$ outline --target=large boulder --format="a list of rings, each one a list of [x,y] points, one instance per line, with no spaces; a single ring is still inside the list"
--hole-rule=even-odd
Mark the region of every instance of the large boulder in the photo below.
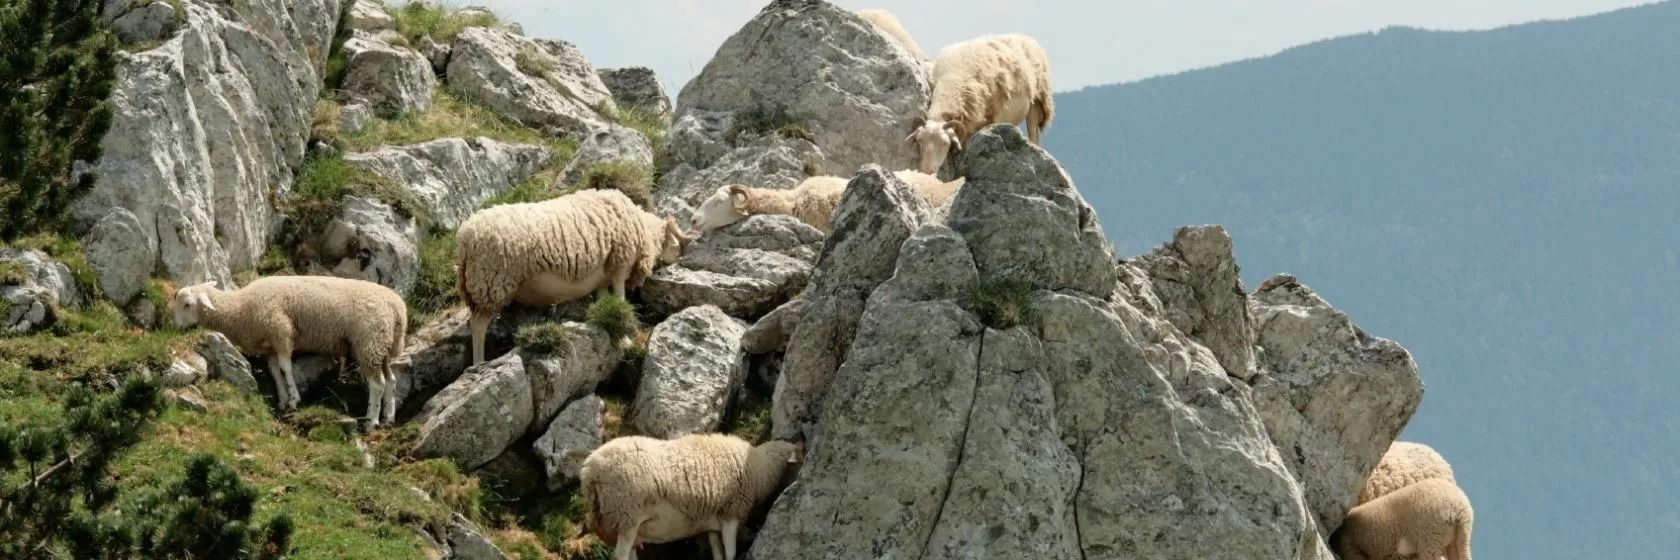
[[[576,482],[582,465],[582,456],[593,451],[601,445],[604,436],[602,416],[605,403],[597,396],[589,395],[567,405],[554,419],[543,434],[533,444],[533,449],[542,461],[547,480],[547,489],[558,490]]]
[[[280,225],[277,201],[284,201],[294,182],[293,173],[302,160],[327,58],[338,25],[350,4],[344,0],[246,0],[237,11],[201,2],[183,2],[185,22],[169,39],[154,49],[120,56],[117,82],[110,98],[113,125],[102,141],[103,156],[93,167],[101,181],[71,207],[78,233],[103,246],[87,253],[107,297],[125,303],[144,287],[143,279],[157,273],[183,284],[214,280],[231,288],[231,271],[251,269],[267,250]]]
[[[366,103],[379,115],[393,119],[406,113],[426,112],[432,105],[432,94],[437,79],[427,58],[411,49],[391,45],[362,31],[358,31],[342,45],[342,51],[346,56],[343,79],[338,92],[339,101],[346,103]]]
[[[384,8],[381,2],[370,0],[355,0],[351,8],[348,22],[350,27],[356,30],[372,32],[394,29],[395,20]]]
[[[1291,276],[1279,275],[1265,282],[1247,305],[1253,310],[1259,346],[1265,350],[1254,385],[1255,403],[1276,446],[1286,451],[1287,464],[1306,484],[1307,499],[1327,536],[1340,525],[1347,510],[1352,507],[1366,478],[1420,405],[1424,389],[1411,355],[1396,342],[1368,335],[1341,312]]]
[[[866,164],[877,164],[892,171],[914,166],[914,151],[903,141],[911,122],[929,104],[931,89],[924,67],[888,36],[849,10],[822,0],[774,0],[718,48],[710,62],[679,92],[672,129],[662,147],[661,164],[667,172],[661,180],[662,207],[697,204],[692,191],[703,190],[692,171],[705,170],[752,139],[770,136],[804,137],[821,148],[820,164],[831,174],[849,176]],[[742,182],[762,187],[756,180]]]
[[[404,296],[408,295],[418,280],[419,264],[418,249],[423,233],[414,218],[402,215],[386,204],[365,197],[349,196],[344,198],[341,215],[327,225],[319,243],[320,255],[331,266],[333,275],[379,283]]]
[[[80,307],[85,300],[77,286],[70,270],[67,266],[38,251],[0,247],[0,334],[25,333],[50,326],[57,321],[60,308]]]
[[[669,123],[671,116],[671,100],[653,70],[645,67],[626,67],[614,69],[598,69],[597,73],[603,83],[612,94],[620,110],[640,110],[664,123]]]
[[[739,343],[746,324],[709,305],[688,308],[671,316],[653,328],[649,338],[640,381],[628,421],[643,435],[664,439],[690,434],[715,431],[721,422],[727,405],[745,379],[746,363]]]
[[[416,420],[423,422],[419,440],[411,453],[417,457],[445,457],[456,461],[470,469],[479,467],[500,455],[508,446],[524,434],[531,422],[533,413],[531,386],[526,380],[524,362],[519,353],[510,353],[469,368],[460,378],[428,401]]]
[[[670,314],[692,306],[714,305],[733,317],[752,318],[765,314],[805,288],[823,237],[822,232],[788,215],[753,215],[742,221],[707,234],[690,246],[676,264],[658,269],[639,291],[639,296],[656,314]]]
[[[579,145],[576,153],[557,178],[565,185],[578,186],[591,167],[601,164],[620,163],[643,167],[651,170],[653,166],[653,153],[649,139],[637,130],[615,124],[606,124],[589,133]]]
[[[1177,298],[1156,294],[1143,268],[1116,262],[1101,235],[1101,226],[1053,158],[1006,125],[981,130],[956,166],[968,180],[945,223],[922,224],[897,249],[890,277],[869,293],[853,337],[818,341],[849,348],[820,395],[813,429],[805,431],[808,459],[795,483],[777,500],[749,552],[754,558],[1262,558],[1332,560],[1310,503],[1311,469],[1293,469],[1258,402],[1258,393],[1226,371],[1214,352],[1166,317]],[[1356,348],[1350,335],[1321,342],[1302,336],[1281,343],[1326,365]],[[1388,399],[1387,386],[1365,386],[1326,406],[1356,413],[1376,399]],[[1404,369],[1384,365],[1405,351],[1383,345],[1358,371],[1404,378]],[[1380,434],[1343,451],[1374,462],[1393,434]],[[1020,250],[1006,240],[1039,239],[1038,260],[1009,264]],[[1363,419],[1330,415],[1314,429],[1359,428]],[[813,312],[809,294],[795,311],[801,327],[831,312]],[[1298,316],[1303,300],[1270,304]],[[1244,321],[1243,314],[1220,313],[1207,320]],[[787,357],[804,341],[795,333]],[[1350,487],[1339,498],[1351,500],[1359,489]],[[784,380],[801,370],[790,361]],[[820,265],[813,287],[825,282]]]
[[[789,336],[783,372],[775,385],[772,410],[773,437],[788,438],[808,434],[819,413],[835,371],[845,362],[866,303],[874,289],[893,275],[899,246],[928,218],[927,203],[894,175],[875,165],[868,165],[850,180],[837,206],[830,229],[808,285],[800,296],[802,309],[799,320]]]
[[[523,37],[507,30],[487,27],[469,27],[458,35],[448,56],[446,87],[460,96],[484,104],[498,113],[530,127],[542,129],[552,134],[581,137],[607,124],[600,113],[615,114],[617,109],[611,94],[577,47],[564,41]]]
[[[555,154],[545,146],[508,143],[484,137],[436,139],[408,146],[387,146],[374,151],[346,154],[345,161],[364,171],[396,181],[414,195],[415,202],[426,212],[435,228],[455,229],[487,200],[525,181],[547,166]]]

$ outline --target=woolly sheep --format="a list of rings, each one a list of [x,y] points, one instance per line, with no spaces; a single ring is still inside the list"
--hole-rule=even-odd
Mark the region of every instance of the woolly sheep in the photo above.
[[[1473,510],[1466,495],[1452,481],[1436,478],[1415,483],[1351,509],[1342,525],[1332,536],[1332,545],[1341,560],[1385,559],[1395,557],[1411,557],[1427,559],[1471,560],[1470,544],[1473,521]]]
[[[615,542],[616,560],[632,560],[638,543],[689,537],[700,531],[707,532],[716,559],[720,548],[724,560],[736,558],[736,537],[740,524],[759,506],[771,498],[790,469],[796,469],[803,453],[801,444],[774,440],[755,446],[736,436],[712,433],[687,435],[668,440],[639,436],[617,437],[588,454],[579,471],[581,494],[589,505],[588,524],[597,535]],[[644,527],[657,534],[642,535]]]
[[[1363,504],[1404,487],[1424,480],[1439,478],[1456,483],[1451,467],[1441,455],[1427,445],[1413,442],[1397,441],[1392,443],[1366,481],[1354,505]]]
[[[752,214],[778,214],[791,215],[822,231],[827,232],[834,212],[849,180],[843,177],[827,176],[811,176],[792,189],[775,189],[755,188],[737,184],[721,186],[695,210],[692,226],[697,236],[740,221]],[[951,181],[941,181],[935,176],[913,170],[900,170],[892,173],[932,206],[937,207],[952,195],[965,181],[962,177]]]
[[[960,151],[970,135],[987,126],[997,123],[1017,124],[1025,119],[1028,138],[1035,145],[1039,143],[1041,133],[1048,128],[1054,114],[1048,56],[1036,40],[1022,34],[986,35],[950,45],[942,50],[932,69],[932,99],[925,115],[914,118],[906,141],[920,150],[922,172],[937,173],[952,148]]]
[[[610,290],[615,295],[624,296],[626,289],[637,289],[652,272],[656,262],[675,262],[689,239],[671,218],[663,218],[642,209],[619,190],[586,189],[542,202],[506,204],[474,212],[458,229],[458,293],[471,312],[472,364],[484,362],[484,340],[491,321],[510,301],[541,308]]]
[[[896,17],[885,9],[865,9],[854,12],[861,18],[875,25],[892,37],[914,56],[919,60],[925,61],[929,58],[904,28]]]
[[[292,355],[310,353],[333,356],[350,355],[368,385],[367,421],[373,426],[393,423],[396,408],[396,381],[390,365],[403,349],[408,310],[402,297],[389,288],[374,282],[326,276],[273,276],[260,278],[235,291],[221,291],[212,281],[184,287],[176,291],[170,302],[174,322],[181,327],[200,325],[222,333],[245,354],[268,357],[268,367],[275,382],[279,407],[283,411],[295,411],[300,398],[292,369]]]

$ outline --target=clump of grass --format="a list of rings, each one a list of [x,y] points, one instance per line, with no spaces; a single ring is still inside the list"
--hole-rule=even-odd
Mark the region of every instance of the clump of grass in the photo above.
[[[447,459],[436,458],[399,465],[393,469],[394,473],[410,482],[436,500],[476,522],[482,522],[484,518],[483,500],[484,494],[477,479],[463,474],[459,466]]]
[[[352,436],[348,429],[352,425],[341,421],[346,417],[339,411],[319,406],[309,406],[300,408],[286,419],[297,433],[313,441],[324,442],[348,442]]]
[[[771,403],[769,399],[755,391],[743,391],[742,396],[728,411],[721,424],[720,431],[734,435],[755,443],[767,440],[771,433]]]
[[[528,351],[539,354],[553,354],[566,352],[569,347],[569,342],[572,338],[572,333],[560,323],[551,321],[523,325],[515,332],[514,341],[520,347]]]
[[[653,193],[653,177],[652,170],[643,166],[621,161],[596,163],[584,171],[579,187],[589,189],[613,189],[624,193],[639,206],[646,208],[651,204]]]
[[[507,119],[482,104],[460,99],[438,86],[432,93],[432,107],[428,111],[407,113],[395,118],[378,118],[370,120],[360,131],[344,136],[346,148],[355,151],[366,151],[389,145],[408,145],[445,137],[483,136],[501,141],[545,145],[555,152],[562,165],[576,149],[575,142],[551,140],[535,130]]]
[[[495,27],[500,25],[500,19],[496,14],[485,9],[476,7],[469,11],[453,11],[439,3],[417,0],[406,3],[394,10],[387,4],[387,10],[395,21],[395,30],[411,42],[418,42],[421,37],[429,37],[439,43],[446,44],[452,43],[457,35],[463,30],[469,27]]]
[[[781,106],[758,105],[736,114],[733,124],[726,137],[731,144],[739,144],[742,135],[747,134],[756,135],[777,134],[787,138],[798,138],[814,142],[814,138],[801,119],[786,108]]]
[[[587,322],[604,330],[614,339],[619,339],[637,332],[641,329],[641,324],[633,304],[620,296],[609,292],[600,295],[589,307],[586,313]]]
[[[430,217],[411,192],[389,179],[370,173],[363,172],[344,160],[340,154],[309,156],[297,171],[295,189],[285,211],[297,231],[306,236],[322,231],[328,222],[341,215],[343,200],[346,196],[358,196],[372,198],[391,206],[397,213],[414,219],[425,228],[430,222]]]
[[[1032,287],[1030,283],[1001,277],[976,279],[969,284],[964,294],[962,303],[964,307],[977,314],[985,325],[998,329],[1006,329],[1031,320],[1032,313],[1031,296]]]
[[[312,116],[310,139],[311,143],[319,141],[340,149],[344,148],[345,142],[340,130],[341,116],[341,106],[337,101],[330,99],[319,99],[316,103]]]
[[[534,45],[527,44],[522,46],[515,56],[516,68],[523,73],[535,77],[547,78],[555,68],[555,63],[551,56]]]
[[[638,131],[644,135],[655,149],[659,146],[668,127],[651,111],[641,105],[630,105],[628,106],[619,106],[616,118],[618,123]]]
[[[14,240],[11,244],[14,248],[39,251],[53,258],[67,267],[79,291],[86,297],[90,299],[101,297],[102,293],[99,289],[96,275],[84,252],[76,239],[51,232],[44,232]]]
[[[406,300],[410,307],[410,326],[419,326],[437,312],[447,308],[458,300],[456,260],[458,255],[455,234],[451,231],[434,232],[423,240],[419,248],[419,271],[417,281]]]
[[[25,284],[29,279],[27,267],[20,262],[14,261],[7,261],[5,262],[0,262],[0,286],[12,286]]]

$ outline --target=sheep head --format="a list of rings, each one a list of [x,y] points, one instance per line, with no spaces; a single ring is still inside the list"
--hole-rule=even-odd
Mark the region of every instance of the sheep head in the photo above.
[[[693,239],[682,231],[674,217],[668,215],[665,220],[664,241],[659,259],[664,262],[675,263]]]
[[[952,150],[962,150],[962,141],[967,135],[963,124],[953,121],[915,117],[906,141],[917,148],[920,152],[921,172],[934,175]]]
[[[697,235],[702,235],[707,232],[738,222],[746,217],[749,195],[744,185],[733,184],[719,187],[713,194],[701,203],[694,213],[692,219],[692,226]]]
[[[205,310],[214,312],[215,308],[210,296],[210,292],[215,290],[215,282],[211,281],[179,288],[171,299],[170,305],[174,323],[180,327],[188,327],[198,324],[201,319],[199,313]]]

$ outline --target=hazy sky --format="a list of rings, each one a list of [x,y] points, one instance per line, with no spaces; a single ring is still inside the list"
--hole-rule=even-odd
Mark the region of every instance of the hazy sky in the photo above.
[[[1037,37],[1051,58],[1055,91],[1128,81],[1274,53],[1284,48],[1322,39],[1400,25],[1439,29],[1479,29],[1543,19],[1561,19],[1649,3],[1645,0],[1036,0],[833,0],[848,9],[885,8],[893,12],[930,57],[946,44],[988,33],[1022,32]],[[521,23],[527,35],[563,39],[576,44],[596,67],[645,66],[655,69],[674,101],[681,87],[701,69],[723,41],[754,16],[770,0],[452,0],[445,3],[487,5],[505,17]]]

